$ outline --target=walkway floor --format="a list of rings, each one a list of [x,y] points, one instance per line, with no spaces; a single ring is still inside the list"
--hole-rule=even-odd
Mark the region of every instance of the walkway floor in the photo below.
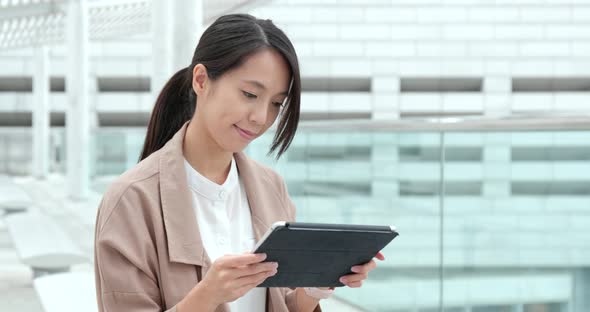
[[[88,200],[76,202],[67,199],[64,177],[60,175],[52,175],[46,180],[37,180],[30,177],[18,177],[14,179],[16,184],[21,185],[33,199],[35,204],[30,210],[40,212],[53,218],[92,260],[93,253],[93,241],[96,210],[100,202],[101,197],[99,193],[93,192]],[[32,273],[28,267],[20,263],[17,254],[13,247],[5,225],[0,216],[0,307],[5,311],[38,312],[43,311],[32,284]],[[334,298],[322,301],[323,311],[359,312],[360,310],[353,308]],[[92,263],[73,266],[72,271],[93,271]],[[95,189],[104,189],[104,185],[109,183],[107,179],[95,182]]]

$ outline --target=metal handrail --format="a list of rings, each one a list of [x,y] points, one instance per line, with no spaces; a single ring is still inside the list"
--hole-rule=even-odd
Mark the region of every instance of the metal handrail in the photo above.
[[[301,121],[299,126],[299,130],[343,131],[343,130],[366,131],[448,131],[522,131],[545,130],[590,130],[590,112],[583,113],[552,113],[514,114],[508,116],[444,117],[438,118],[416,119],[376,120]]]
[[[562,113],[549,114],[541,113],[504,116],[483,116],[430,118],[422,119],[371,120],[357,120],[301,121],[298,128],[299,132],[308,130],[315,131],[337,132],[348,131],[372,131],[413,132],[424,131],[441,132],[478,131],[489,132],[494,131],[498,132],[505,131],[563,131],[590,130],[590,113]],[[123,132],[131,130],[145,131],[145,127],[101,127],[93,130],[103,132]],[[268,130],[274,131],[277,123]]]

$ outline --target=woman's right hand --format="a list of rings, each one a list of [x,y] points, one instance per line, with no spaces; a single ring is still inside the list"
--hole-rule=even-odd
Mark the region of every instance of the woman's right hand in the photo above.
[[[216,259],[204,277],[187,297],[200,297],[200,300],[191,300],[186,297],[182,305],[182,310],[190,311],[193,304],[188,302],[198,302],[204,299],[208,302],[210,307],[214,309],[219,305],[227,302],[231,302],[243,296],[253,288],[260,284],[269,277],[277,274],[278,263],[274,262],[263,262],[266,258],[266,254],[254,254],[249,252],[244,254],[234,255],[226,255]]]

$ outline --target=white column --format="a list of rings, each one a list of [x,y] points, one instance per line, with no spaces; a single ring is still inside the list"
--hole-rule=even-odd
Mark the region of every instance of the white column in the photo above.
[[[33,144],[32,148],[33,162],[33,177],[43,179],[47,177],[49,170],[50,145],[49,147],[50,131],[49,96],[50,95],[49,76],[49,64],[48,50],[46,46],[38,46],[35,51],[35,65],[33,79],[33,87],[34,101],[32,113],[33,117],[32,127],[33,131]]]
[[[488,116],[507,116],[511,114],[512,97],[511,99],[512,88],[511,77],[502,75],[504,76],[496,76],[486,77],[483,82],[483,88],[485,99],[484,115]]]
[[[524,310],[524,305],[521,303],[517,303],[513,305],[512,306],[512,312],[523,312]]]
[[[152,0],[152,63],[151,92],[154,101],[165,84],[175,72],[191,64],[193,54],[203,29],[203,5],[202,0],[179,0],[175,1],[163,0]]]
[[[151,92],[154,99],[155,99],[164,85],[175,72],[191,64],[193,54],[203,29],[203,5],[201,0],[179,0],[175,1],[161,0],[153,0],[152,5],[152,67]]]
[[[580,267],[572,270],[573,274],[573,297],[565,306],[561,311],[583,311],[587,310],[590,305],[590,299],[588,295],[590,292],[590,269],[587,267]]]
[[[152,0],[152,65],[151,90],[152,98],[155,100],[161,89],[172,74],[172,17],[172,10],[174,1],[164,0]]]
[[[372,88],[373,92],[372,97],[372,120],[392,120],[399,119],[400,113],[399,105],[400,99],[400,78],[392,75],[390,76],[377,76],[372,79]]]
[[[174,1],[169,1],[174,3],[174,25],[172,45],[173,57],[172,68],[173,66],[173,73],[191,64],[193,54],[201,34],[203,26],[203,0],[178,0]]]
[[[89,191],[89,160],[90,144],[89,121],[89,103],[88,94],[89,90],[88,37],[88,16],[86,0],[70,0],[68,4],[67,24],[66,29],[67,34],[68,68],[66,83],[67,101],[66,124],[66,169],[68,194],[71,199],[80,200],[87,198]]]
[[[377,132],[373,134],[373,139],[371,148],[372,178],[372,195],[377,198],[385,198],[391,201],[392,208],[394,203],[399,197],[399,179],[398,134],[391,131],[387,132]],[[372,114],[371,116],[373,120],[399,120],[400,78],[394,75],[383,75],[381,76],[375,76],[372,81]]]
[[[376,198],[382,198],[391,200],[392,205],[399,197],[399,176],[400,166],[398,153],[399,141],[398,134],[391,131],[386,132],[379,132],[373,133],[373,137],[371,149],[372,179],[372,196]]]
[[[511,136],[507,133],[484,133],[483,166],[483,179],[483,197],[496,200],[505,199],[511,196]]]

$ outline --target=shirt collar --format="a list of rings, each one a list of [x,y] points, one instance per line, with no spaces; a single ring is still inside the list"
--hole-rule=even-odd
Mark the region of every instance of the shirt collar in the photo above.
[[[184,159],[184,165],[187,172],[187,179],[188,185],[192,190],[209,199],[215,201],[225,201],[238,184],[239,180],[236,163],[234,158],[232,155],[230,170],[225,182],[220,185],[210,180],[194,169],[186,159]]]

